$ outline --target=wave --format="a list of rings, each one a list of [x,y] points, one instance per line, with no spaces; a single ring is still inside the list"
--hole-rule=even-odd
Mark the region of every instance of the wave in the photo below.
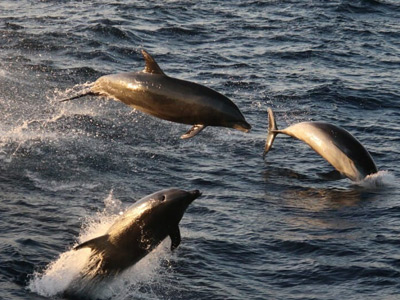
[[[360,13],[360,14],[365,13],[372,13],[383,12],[386,10],[396,10],[400,9],[398,1],[388,0],[365,0],[351,1],[345,0],[340,3],[337,9],[339,12]]]
[[[130,40],[131,38],[130,33],[126,31],[120,29],[114,26],[100,24],[96,24],[96,25],[91,26],[87,29],[95,34],[105,38],[114,38],[120,40]]]
[[[187,28],[189,27],[179,26],[174,26],[170,25],[172,26],[166,26],[158,29],[157,32],[164,34],[183,35],[203,35],[206,33],[201,27]]]
[[[360,107],[367,110],[373,110],[385,108],[393,108],[399,105],[392,99],[396,99],[398,95],[387,91],[374,89],[370,84],[358,87],[350,86],[339,80],[333,80],[331,83],[319,84],[303,92],[298,93],[297,96],[301,99],[307,99],[312,100],[312,102],[322,101],[326,103],[336,104],[342,106],[344,105],[350,108],[360,109]]]

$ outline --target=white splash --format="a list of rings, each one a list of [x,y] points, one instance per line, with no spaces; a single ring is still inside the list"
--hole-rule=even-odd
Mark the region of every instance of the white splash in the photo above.
[[[94,117],[99,115],[101,110],[95,105],[76,105],[60,104],[57,99],[69,95],[78,93],[77,91],[85,92],[91,87],[90,83],[76,85],[70,89],[64,91],[56,90],[53,95],[47,97],[50,104],[45,108],[38,108],[33,114],[28,116],[23,115],[15,121],[11,118],[12,122],[0,122],[0,159],[7,163],[11,163],[15,156],[23,146],[29,147],[44,141],[57,143],[61,140],[70,138],[80,134],[88,134],[82,131],[73,128],[66,131],[55,130],[51,127],[64,118],[83,115]],[[3,119],[7,119],[7,114]]]
[[[160,246],[136,264],[114,279],[91,290],[90,294],[85,294],[85,297],[97,299],[129,299],[133,296],[136,298],[143,293],[142,287],[151,283],[156,283],[162,278],[161,269],[161,261],[166,259],[170,253],[168,249],[168,242],[164,241]],[[71,249],[60,255],[55,261],[50,263],[44,270],[35,272],[27,287],[31,291],[46,297],[53,297],[61,294],[68,288],[70,284],[79,274],[88,261],[90,256],[91,250],[87,248],[76,251]],[[85,219],[78,240],[79,244],[80,243],[98,236],[103,235],[123,211],[121,201],[113,197],[113,191],[111,191],[104,201],[105,207],[103,211]],[[146,289],[146,297],[152,298],[152,290]]]
[[[78,94],[82,94],[90,91],[94,84],[94,82],[88,82],[81,84],[77,84],[69,89],[63,90],[55,89],[54,93],[56,97],[50,97],[50,102],[54,101],[56,102],[66,98],[72,97]]]
[[[376,188],[394,186],[400,186],[400,182],[396,178],[391,172],[384,170],[382,170],[377,173],[369,175],[361,181],[356,184],[365,188],[372,189]]]
[[[35,272],[32,279],[27,286],[29,290],[43,296],[52,297],[65,291],[74,278],[78,275],[82,267],[87,261],[90,255],[90,249],[84,249],[84,251],[79,251],[79,252],[71,250],[61,254],[56,261],[49,264],[43,272]]]

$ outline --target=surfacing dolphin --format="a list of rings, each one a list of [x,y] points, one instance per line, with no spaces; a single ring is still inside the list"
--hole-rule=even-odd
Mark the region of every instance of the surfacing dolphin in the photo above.
[[[314,150],[330,163],[336,170],[325,174],[321,174],[322,177],[333,180],[344,178],[346,177],[354,181],[360,181],[370,174],[377,173],[378,171],[374,161],[369,153],[355,137],[345,130],[337,126],[323,122],[303,122],[292,125],[282,130],[278,130],[272,109],[268,108],[269,121],[268,134],[266,141],[264,153],[264,157],[271,148],[274,140],[278,133],[282,133],[298,139],[306,143]]]
[[[141,50],[145,60],[145,67],[143,71],[137,72],[132,72],[108,75],[103,76],[96,80],[93,86],[89,91],[61,101],[68,101],[89,95],[102,96],[109,96],[145,113],[149,114],[162,119],[178,123],[188,124],[194,126],[186,133],[180,137],[184,139],[192,137],[197,134],[207,126],[219,126],[231,128],[247,132],[252,128],[247,122],[237,106],[227,97],[205,86],[191,82],[170,77],[163,72],[151,55],[144,50]]]
[[[82,278],[91,279],[100,278],[104,278],[111,275],[116,275],[127,268],[135,264],[155,248],[169,235],[171,239],[171,250],[174,250],[181,243],[181,237],[179,227],[179,223],[188,205],[202,194],[199,190],[187,191],[176,189],[165,189],[147,196],[138,201],[131,206],[111,225],[106,234],[87,241],[75,247],[74,251],[87,247],[91,248],[91,255],[88,263],[81,273]]]

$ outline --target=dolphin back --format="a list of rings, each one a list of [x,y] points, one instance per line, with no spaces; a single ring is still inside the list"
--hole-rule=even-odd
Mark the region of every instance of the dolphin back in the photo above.
[[[332,141],[351,161],[353,161],[358,171],[363,178],[357,178],[357,180],[361,180],[368,175],[379,172],[378,171],[377,167],[371,155],[359,141],[352,135],[347,131],[342,128],[329,124],[325,123],[324,126],[326,126],[328,131],[335,137]]]

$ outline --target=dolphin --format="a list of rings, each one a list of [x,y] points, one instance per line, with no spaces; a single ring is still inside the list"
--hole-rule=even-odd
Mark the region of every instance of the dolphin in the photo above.
[[[268,108],[269,123],[268,128],[268,132],[263,157],[267,154],[271,148],[274,140],[277,134],[282,133],[303,141],[319,154],[333,166],[335,170],[326,174],[319,174],[326,179],[335,180],[344,178],[348,178],[354,181],[361,181],[367,176],[378,172],[375,162],[369,153],[358,140],[347,131],[337,126],[323,122],[303,122],[292,125],[282,130],[278,130],[272,109]]]
[[[87,247],[91,249],[91,255],[88,264],[83,268],[82,277],[91,279],[98,278],[104,278],[111,275],[116,275],[127,268],[135,264],[154,249],[168,236],[171,238],[171,250],[174,250],[180,244],[181,240],[180,230],[178,225],[188,205],[202,194],[199,190],[186,191],[178,189],[165,189],[144,197],[132,205],[115,221],[104,235],[92,239],[84,242],[73,248],[75,250],[79,250]]]
[[[109,96],[143,112],[162,119],[178,123],[193,125],[189,131],[181,136],[182,139],[190,138],[196,135],[207,126],[219,126],[233,128],[242,131],[247,132],[251,129],[251,125],[247,122],[237,106],[227,97],[205,86],[191,82],[170,77],[164,73],[150,54],[142,49],[142,54],[145,60],[145,67],[143,71],[123,73],[102,76],[96,80],[90,90],[77,95],[70,98],[61,100],[61,102],[75,99],[90,95],[97,96]]]

